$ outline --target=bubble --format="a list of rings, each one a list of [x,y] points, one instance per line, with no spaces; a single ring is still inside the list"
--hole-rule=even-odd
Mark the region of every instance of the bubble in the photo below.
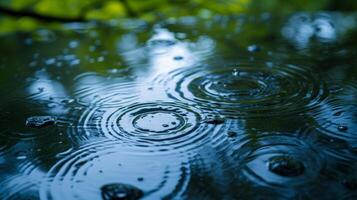
[[[167,95],[173,99],[193,104],[207,111],[216,111],[224,116],[233,118],[271,116],[280,116],[301,113],[319,108],[320,104],[327,96],[328,92],[323,81],[316,77],[314,73],[300,66],[288,65],[282,65],[271,68],[266,67],[264,63],[253,63],[240,64],[233,66],[224,67],[214,66],[200,66],[175,70],[167,75],[163,75],[154,80],[154,84],[164,85]]]
[[[166,196],[180,194],[184,191],[190,176],[188,165],[184,158],[176,156],[162,156],[157,157],[149,154],[145,155],[138,154],[131,152],[120,144],[114,141],[100,140],[95,142],[91,142],[77,149],[70,154],[53,165],[43,180],[40,189],[40,199],[101,199],[101,197],[130,197],[135,199],[142,195],[150,199],[162,199]],[[137,177],[142,177],[146,181],[138,181]]]

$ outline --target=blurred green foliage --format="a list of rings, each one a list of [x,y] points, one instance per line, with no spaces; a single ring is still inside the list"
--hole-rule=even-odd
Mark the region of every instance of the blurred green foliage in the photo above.
[[[41,21],[54,22],[72,21],[107,20],[127,18],[138,18],[149,21],[152,21],[164,18],[191,15],[209,18],[217,14],[224,15],[251,14],[258,14],[264,12],[273,13],[279,15],[300,11],[315,11],[328,10],[351,11],[357,10],[357,0],[290,0],[243,0],[197,0],[0,0],[0,34],[16,31],[16,30],[25,31],[36,29]]]

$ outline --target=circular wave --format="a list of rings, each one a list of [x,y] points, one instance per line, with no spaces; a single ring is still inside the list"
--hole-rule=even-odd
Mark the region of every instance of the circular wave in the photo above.
[[[285,134],[278,134],[274,135],[268,135],[262,136],[254,140],[249,141],[243,145],[235,153],[240,161],[239,164],[242,171],[243,177],[254,184],[266,187],[279,189],[294,188],[305,185],[310,182],[315,180],[322,168],[322,160],[319,154],[313,146],[300,138]]]
[[[243,116],[247,117],[280,115],[300,113],[309,110],[316,109],[329,93],[324,83],[310,71],[303,67],[291,65],[281,65],[269,67],[263,64],[255,63],[248,63],[225,67],[206,67],[182,68],[162,77],[156,79],[155,84],[165,85],[167,94],[173,99],[193,104],[205,109],[206,110],[218,110],[221,114],[229,117],[238,118]]]
[[[75,140],[80,141],[84,141],[94,137],[105,137],[138,148],[145,148],[151,151],[165,151],[178,149],[187,150],[200,147],[207,140],[208,136],[213,134],[216,129],[220,127],[220,125],[209,124],[204,122],[204,116],[200,110],[185,104],[169,102],[153,102],[151,103],[137,103],[121,108],[95,108],[89,109],[83,112],[78,124],[73,126],[71,137]]]
[[[169,195],[179,195],[184,191],[190,176],[189,168],[184,160],[179,157],[158,157],[147,155],[144,156],[136,154],[132,154],[119,143],[112,141],[101,141],[88,144],[75,151],[57,162],[49,171],[41,185],[40,192],[41,199],[101,199],[101,189],[105,188],[110,189],[110,185],[124,186],[133,188],[143,194],[144,198],[153,199],[161,199]],[[109,193],[116,191],[108,191]]]
[[[330,104],[327,104],[322,112],[318,113],[314,116],[315,122],[311,126],[318,130],[321,134],[329,136],[330,138],[334,138],[343,140],[353,145],[357,145],[357,104],[353,104],[344,102],[345,103],[341,103],[335,101]]]
[[[74,96],[79,104],[86,106],[91,106],[112,107],[130,103],[139,99],[140,93],[138,90],[138,86],[136,82],[133,82],[130,77],[128,78],[106,78],[94,73],[88,73],[80,75],[76,78],[74,86],[75,90]],[[126,77],[128,75],[122,75]]]

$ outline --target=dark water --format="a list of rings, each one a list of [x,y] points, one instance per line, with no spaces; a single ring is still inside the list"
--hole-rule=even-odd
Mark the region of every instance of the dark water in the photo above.
[[[215,17],[209,20],[187,17],[169,20],[156,24],[149,24],[139,21],[126,21],[107,24],[68,24],[64,30],[41,29],[30,34],[21,33],[0,37],[0,89],[0,199],[112,199],[241,199],[357,199],[357,41],[356,16],[352,14],[331,13],[297,14],[286,18],[265,14],[255,17]]]

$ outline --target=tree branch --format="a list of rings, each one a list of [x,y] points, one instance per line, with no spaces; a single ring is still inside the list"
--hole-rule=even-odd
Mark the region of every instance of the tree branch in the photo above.
[[[3,14],[14,17],[28,17],[36,19],[41,21],[48,22],[82,22],[86,21],[84,17],[82,16],[72,18],[55,16],[50,16],[37,13],[25,10],[14,10],[0,5],[0,14]]]

